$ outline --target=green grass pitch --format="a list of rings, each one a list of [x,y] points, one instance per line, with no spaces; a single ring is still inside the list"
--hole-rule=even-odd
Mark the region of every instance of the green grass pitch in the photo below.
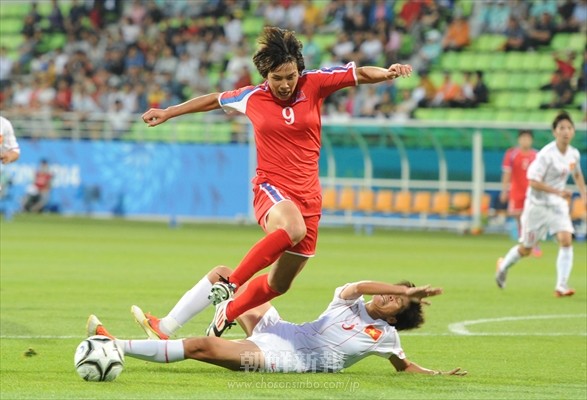
[[[161,316],[209,269],[217,264],[236,265],[251,245],[263,235],[258,227],[244,226],[185,224],[171,230],[167,224],[43,216],[21,216],[1,223],[0,352],[0,399],[234,399],[251,398],[314,399],[320,398],[419,399],[587,399],[586,253],[585,243],[575,243],[575,259],[571,282],[578,292],[573,298],[553,298],[557,246],[551,241],[542,244],[544,256],[522,260],[510,273],[507,289],[499,291],[493,281],[495,260],[514,244],[505,236],[464,236],[443,232],[416,232],[376,230],[373,236],[358,235],[351,229],[322,228],[317,255],[296,280],[290,292],[274,301],[283,318],[297,323],[314,319],[326,307],[336,286],[361,279],[396,281],[408,278],[418,284],[431,284],[446,289],[427,309],[424,328],[400,336],[408,358],[427,367],[446,370],[459,366],[469,371],[467,377],[421,376],[396,373],[385,359],[371,357],[338,374],[255,374],[229,371],[193,361],[164,365],[127,358],[123,374],[112,383],[90,383],[82,381],[73,370],[73,353],[84,334],[86,317],[95,312],[112,332],[120,337],[141,338],[142,330],[133,322],[129,310],[132,303]],[[202,334],[213,312],[210,308],[182,328],[182,336]],[[449,329],[467,329],[470,335],[458,335]],[[241,337],[239,329],[231,330],[229,338]],[[24,356],[30,347],[37,355]]]

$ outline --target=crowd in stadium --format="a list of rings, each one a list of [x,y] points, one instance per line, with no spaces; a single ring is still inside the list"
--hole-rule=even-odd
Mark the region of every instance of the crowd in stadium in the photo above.
[[[495,0],[472,2],[452,0],[407,0],[397,12],[390,0],[333,0],[326,2],[307,0],[254,1],[220,0],[206,2],[170,0],[70,0],[65,13],[59,0],[53,0],[50,14],[41,16],[34,1],[22,23],[23,42],[19,49],[18,59],[10,58],[5,48],[0,49],[0,108],[22,115],[73,112],[82,120],[91,121],[96,114],[108,113],[113,129],[122,133],[127,129],[130,116],[153,107],[164,107],[212,91],[223,91],[260,82],[251,60],[253,41],[242,32],[245,18],[262,17],[265,24],[292,29],[302,34],[307,69],[341,64],[353,60],[359,65],[368,64],[386,66],[396,62],[410,63],[418,73],[419,84],[413,90],[398,90],[394,82],[351,89],[331,98],[324,109],[324,113],[344,117],[380,117],[396,119],[410,118],[415,107],[473,107],[488,100],[490,95],[481,72],[466,73],[462,83],[454,83],[449,72],[439,88],[430,81],[427,72],[445,51],[459,51],[466,48],[481,33],[503,34],[503,51],[535,51],[548,44],[557,32],[584,32],[587,25],[587,0],[539,0],[531,2],[520,0]],[[559,108],[571,103],[573,94],[585,88],[585,61],[579,71],[571,63],[577,54],[557,55],[558,69],[545,89],[555,91],[557,100],[543,107]],[[65,44],[43,52],[41,44],[54,34],[66,35]],[[325,48],[314,42],[315,35],[337,34],[335,43]]]

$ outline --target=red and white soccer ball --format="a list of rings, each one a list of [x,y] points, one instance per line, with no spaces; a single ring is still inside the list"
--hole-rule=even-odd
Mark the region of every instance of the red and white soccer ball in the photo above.
[[[77,347],[74,358],[74,365],[77,372],[82,379],[95,382],[102,381],[113,381],[119,376],[123,369],[124,363],[124,354],[121,349],[117,346],[115,341],[105,336],[95,335],[83,340]]]

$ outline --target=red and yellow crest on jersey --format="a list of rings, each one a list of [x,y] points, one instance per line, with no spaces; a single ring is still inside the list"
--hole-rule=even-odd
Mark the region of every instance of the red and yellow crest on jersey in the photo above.
[[[364,330],[365,333],[372,337],[373,340],[376,341],[379,339],[383,332],[372,325],[368,325]]]

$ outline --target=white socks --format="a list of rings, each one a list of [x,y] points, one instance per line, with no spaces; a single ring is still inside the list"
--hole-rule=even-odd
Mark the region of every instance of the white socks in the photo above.
[[[556,264],[557,270],[557,284],[555,289],[567,289],[568,280],[570,276],[572,270],[573,264],[573,246],[567,247],[561,247],[560,246]]]
[[[122,340],[116,339],[116,344],[123,349],[125,355],[143,360],[161,363],[168,363],[185,360],[184,354],[183,340],[167,340],[163,341],[149,340]]]
[[[161,319],[159,327],[162,332],[168,335],[172,335],[184,324],[211,304],[211,302],[208,298],[212,285],[207,276],[204,276],[193,288],[186,292],[169,313],[167,316]]]
[[[519,246],[520,245],[516,245],[510,249],[504,258],[500,267],[501,272],[502,271],[506,271],[517,262],[522,258],[518,250]]]

